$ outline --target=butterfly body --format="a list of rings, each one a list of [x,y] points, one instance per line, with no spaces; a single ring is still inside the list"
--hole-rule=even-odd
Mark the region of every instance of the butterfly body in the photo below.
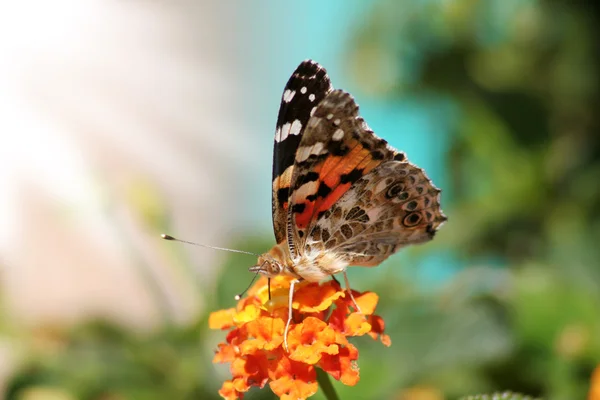
[[[298,279],[317,282],[322,280],[327,277],[344,271],[348,264],[334,253],[321,251],[316,249],[301,254],[295,258],[292,258],[288,250],[286,242],[281,242],[273,247],[269,252],[259,256],[257,266],[250,269],[253,272],[261,272],[266,275],[271,277],[282,274],[294,277]]]
[[[273,181],[273,223],[277,244],[268,252],[260,256],[257,265],[250,269],[270,277],[281,274],[290,275],[300,280],[317,281],[346,270],[348,266],[376,266],[403,246],[429,241],[446,219],[440,208],[440,192],[420,168],[408,162],[404,153],[399,152],[375,135],[358,113],[358,107],[351,95],[341,90],[334,90],[324,68],[308,59],[300,64],[289,80],[284,90],[277,122],[274,146]]]

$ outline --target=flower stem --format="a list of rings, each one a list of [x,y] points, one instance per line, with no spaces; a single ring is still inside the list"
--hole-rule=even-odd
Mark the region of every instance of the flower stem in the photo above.
[[[333,386],[329,376],[326,372],[319,368],[316,368],[317,378],[319,385],[325,396],[329,400],[340,400]]]

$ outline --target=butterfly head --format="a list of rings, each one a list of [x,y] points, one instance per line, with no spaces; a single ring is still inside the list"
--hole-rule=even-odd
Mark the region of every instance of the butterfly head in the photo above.
[[[266,253],[259,257],[256,265],[249,268],[249,271],[255,273],[259,273],[268,277],[273,277],[281,274],[284,268],[282,263],[270,254]]]

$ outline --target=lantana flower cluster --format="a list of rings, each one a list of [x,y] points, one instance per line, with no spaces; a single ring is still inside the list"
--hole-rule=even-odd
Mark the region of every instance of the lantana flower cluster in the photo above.
[[[248,296],[239,300],[236,308],[217,311],[210,315],[209,324],[211,329],[229,330],[225,342],[219,344],[213,362],[218,363],[230,363],[232,379],[225,381],[218,393],[225,399],[241,399],[252,386],[262,388],[268,383],[272,391],[282,399],[305,399],[316,393],[318,389],[315,368],[319,368],[346,385],[353,386],[359,381],[359,370],[356,363],[359,355],[358,349],[348,341],[348,337],[368,335],[379,340],[387,347],[391,344],[389,336],[384,334],[384,322],[382,318],[373,314],[378,301],[377,293],[352,291],[356,304],[336,280],[320,283],[302,282],[296,286],[293,298],[293,318],[287,338],[288,350],[284,348],[284,330],[288,315],[288,296],[291,278],[279,276],[271,279],[271,300],[266,278],[261,278],[249,291]]]

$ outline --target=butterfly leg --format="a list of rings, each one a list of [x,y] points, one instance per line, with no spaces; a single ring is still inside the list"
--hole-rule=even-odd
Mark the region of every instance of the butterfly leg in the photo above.
[[[295,284],[299,283],[302,280],[296,279],[291,281],[289,292],[288,301],[288,318],[285,326],[284,333],[284,348],[286,352],[289,352],[287,338],[290,324],[292,320],[293,312],[292,305],[293,301],[293,297]]]
[[[267,278],[268,295],[268,299],[270,302],[271,298],[271,278],[269,278],[271,277]]]
[[[331,275],[332,280],[334,280],[341,288],[341,285],[337,278],[336,279],[335,275]]]
[[[356,311],[360,313],[362,313],[362,312],[355,299],[352,293],[347,275],[346,271],[344,271],[343,274],[346,287],[346,289],[354,305]]]

